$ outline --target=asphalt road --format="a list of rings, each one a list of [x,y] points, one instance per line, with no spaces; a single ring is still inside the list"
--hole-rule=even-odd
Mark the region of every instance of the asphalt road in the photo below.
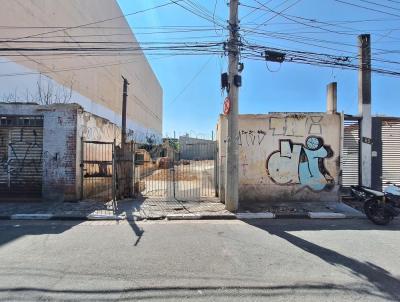
[[[363,219],[348,220],[272,220],[252,222],[230,221],[199,221],[187,222],[149,221],[136,224],[109,222],[48,221],[44,222],[0,221],[0,301],[7,301],[187,301],[393,301],[400,301],[400,220],[387,227],[378,227]]]

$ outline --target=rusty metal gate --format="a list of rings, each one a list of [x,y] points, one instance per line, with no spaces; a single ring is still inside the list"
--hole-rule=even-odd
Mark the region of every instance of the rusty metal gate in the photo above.
[[[42,191],[42,169],[43,147],[43,116],[0,116],[0,198],[11,199],[21,199],[25,200],[40,199]]]
[[[115,191],[115,143],[113,142],[90,141],[86,141],[82,139],[81,142],[81,199],[101,201],[104,202],[115,201],[116,192]]]
[[[215,197],[217,192],[216,187],[217,185],[216,146],[215,142],[183,142],[178,140],[170,139],[165,142],[161,145],[147,145],[137,146],[135,153],[134,180],[134,187],[135,193],[145,196],[170,198],[186,200],[211,197]]]
[[[113,208],[114,212],[117,210],[117,201],[127,197],[133,197],[133,143],[125,144],[125,147],[117,146],[115,142],[89,141],[85,141],[82,137],[81,142],[81,200],[93,200],[107,203]]]

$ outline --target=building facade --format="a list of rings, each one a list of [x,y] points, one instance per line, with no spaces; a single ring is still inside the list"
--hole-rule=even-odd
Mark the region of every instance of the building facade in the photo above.
[[[4,47],[11,48],[0,56],[1,69],[0,96],[4,101],[25,102],[29,101],[44,104],[73,102],[79,104],[86,111],[108,120],[117,125],[121,125],[123,76],[131,83],[128,95],[127,108],[127,125],[135,141],[155,140],[161,142],[162,130],[162,89],[123,14],[116,1],[112,0],[27,0],[21,1],[7,0],[1,2],[0,18],[3,26],[0,31]],[[107,51],[103,48],[120,49]],[[88,52],[88,48],[99,49]],[[132,51],[124,51],[127,47]],[[59,49],[54,51],[47,49]]]
[[[46,200],[54,202],[61,201],[75,201],[85,198],[86,193],[93,189],[89,186],[98,185],[107,189],[111,187],[113,142],[120,143],[120,128],[106,119],[85,111],[79,104],[62,104],[44,105],[20,103],[0,103],[0,200]],[[97,145],[88,145],[84,147],[83,141],[92,141],[101,142]],[[84,159],[90,159],[93,163],[83,165]]]

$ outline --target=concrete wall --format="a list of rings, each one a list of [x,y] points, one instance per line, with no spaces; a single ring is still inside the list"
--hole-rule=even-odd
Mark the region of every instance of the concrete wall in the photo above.
[[[77,132],[77,115],[80,107],[74,103],[69,105],[63,105],[41,106],[37,111],[43,113],[44,118],[43,131],[43,176],[42,195],[45,200],[54,201],[73,201],[77,200],[76,177],[78,171],[76,150],[77,150],[76,138]]]
[[[162,124],[162,89],[144,54],[139,50],[132,54],[107,53],[104,55],[88,56],[65,54],[60,55],[49,54],[37,56],[31,52],[24,51],[3,53],[0,59],[2,69],[0,73],[10,75],[3,77],[0,86],[0,96],[11,94],[20,101],[31,99],[37,102],[37,81],[46,87],[50,82],[53,90],[63,93],[72,86],[73,92],[71,100],[79,104],[87,111],[107,119],[120,126],[121,117],[122,81],[121,75],[125,76],[130,82],[127,113],[128,117],[127,127],[134,131],[135,139],[144,142],[149,137],[161,142]],[[25,37],[59,29],[61,27],[70,27],[116,17],[123,14],[115,0],[3,0],[1,2],[0,19],[7,27],[0,29],[0,35],[4,40]],[[5,43],[4,47],[81,47],[104,46],[104,44],[83,44],[79,41],[106,42],[114,43],[105,45],[110,47],[127,46],[134,47],[138,46],[136,39],[124,17],[95,25],[59,31],[44,35],[21,39],[16,42]],[[52,43],[37,43],[41,41],[73,42],[68,44]],[[47,76],[53,80],[48,81],[43,76]],[[118,45],[114,42],[124,42]]]
[[[249,202],[290,201],[338,201],[340,166],[340,149],[341,119],[339,114],[309,113],[284,113],[280,114],[256,115],[239,115],[239,133],[234,139],[239,146],[239,198],[241,203]],[[217,137],[219,146],[220,186],[220,195],[223,201],[224,188],[227,122],[225,116],[220,116],[217,128]]]

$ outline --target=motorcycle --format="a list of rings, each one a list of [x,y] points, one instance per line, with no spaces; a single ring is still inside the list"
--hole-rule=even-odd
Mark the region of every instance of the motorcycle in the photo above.
[[[364,211],[368,219],[369,219],[374,223],[378,225],[385,225],[389,223],[396,216],[400,215],[400,187],[396,185],[391,183],[387,183],[388,185],[383,192],[372,189],[368,187],[359,185],[357,186],[351,186],[351,193],[353,197],[360,201],[364,201]]]

